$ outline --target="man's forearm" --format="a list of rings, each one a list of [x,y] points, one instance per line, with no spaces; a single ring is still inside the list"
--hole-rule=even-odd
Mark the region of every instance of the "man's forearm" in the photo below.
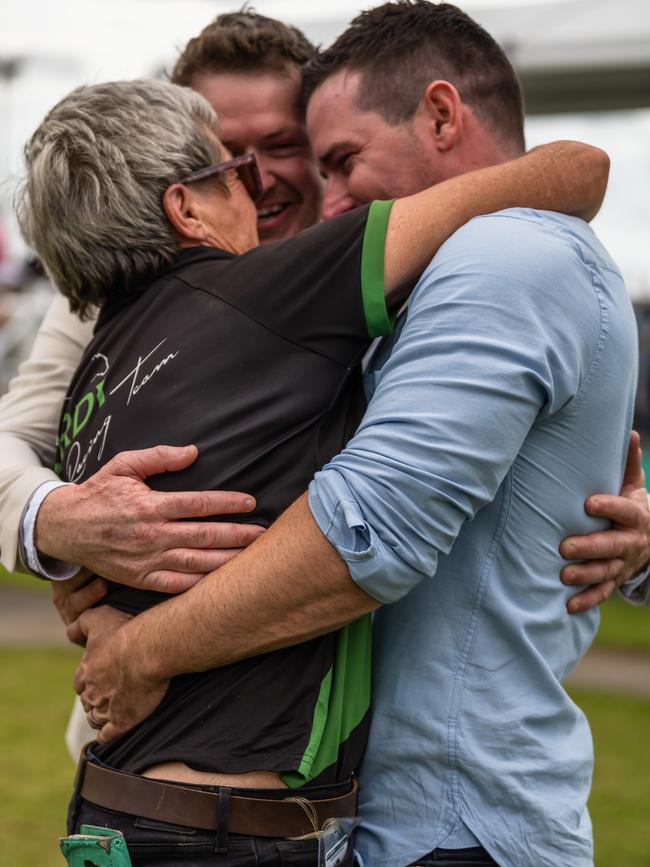
[[[602,150],[577,142],[563,141],[540,147],[510,162],[491,166],[451,178],[413,195],[397,200],[391,211],[385,246],[384,283],[389,299],[397,286],[400,291],[411,280],[419,276],[441,244],[470,219],[479,215],[510,208],[526,207],[541,210],[558,210],[589,220],[597,213],[605,193],[609,169],[609,157]]]
[[[205,670],[306,640],[340,627],[377,607],[379,603],[359,588],[351,578],[347,566],[316,525],[307,502],[307,495],[302,495],[257,542],[228,564],[206,578],[184,595],[152,608],[129,623],[123,630],[141,665],[153,679],[166,679],[184,672]]]

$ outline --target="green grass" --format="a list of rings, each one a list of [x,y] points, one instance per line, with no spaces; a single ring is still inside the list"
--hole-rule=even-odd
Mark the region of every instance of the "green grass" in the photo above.
[[[617,696],[604,692],[573,689],[571,693],[574,700],[585,712],[591,724],[594,738],[596,762],[590,807],[595,839],[595,867],[650,867],[650,836],[648,832],[648,818],[650,814],[650,741],[647,736],[650,713],[650,700]]]
[[[650,652],[650,611],[643,607],[633,607],[616,595],[611,597],[601,608],[601,624],[594,644],[601,648],[610,647],[624,649]]]
[[[61,867],[66,863],[58,849],[57,840],[65,831],[65,811],[74,775],[74,768],[63,743],[63,736],[73,698],[71,679],[79,652],[75,649],[60,648],[44,650],[4,649],[0,650],[0,813],[0,863],[12,867]]]
[[[49,582],[38,579],[31,575],[27,575],[19,573],[10,573],[5,570],[4,567],[0,566],[0,589],[4,586],[23,589],[27,591],[42,592],[49,592]]]
[[[0,833],[0,862],[9,867],[64,867],[64,861],[57,848],[57,839],[64,831],[64,817],[73,777],[73,768],[62,741],[68,714],[72,703],[71,679],[78,653],[75,649],[32,650],[0,648]],[[650,701],[584,690],[573,690],[572,695],[589,717],[593,728],[597,759],[591,808],[596,840],[596,867],[650,867],[650,848],[647,828],[650,811],[650,741],[647,737]]]

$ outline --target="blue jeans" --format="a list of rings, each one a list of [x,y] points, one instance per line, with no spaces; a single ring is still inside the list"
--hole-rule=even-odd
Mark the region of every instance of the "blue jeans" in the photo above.
[[[121,831],[125,837],[133,867],[215,867],[316,867],[318,854],[318,843],[315,839],[299,840],[272,839],[231,834],[228,838],[227,853],[215,853],[217,846],[215,834],[207,831],[182,827],[123,814],[98,807],[81,799],[77,806],[75,832],[83,824],[102,826]],[[352,867],[352,853],[345,862],[345,867]]]

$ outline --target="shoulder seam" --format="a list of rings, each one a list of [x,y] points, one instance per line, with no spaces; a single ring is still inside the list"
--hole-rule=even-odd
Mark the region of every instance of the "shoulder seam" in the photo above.
[[[252,321],[261,328],[277,337],[283,341],[304,351],[324,358],[347,370],[347,366],[338,360],[324,353],[310,347],[307,347],[302,344],[287,337],[249,313],[240,309],[237,305],[232,302],[213,290],[209,290],[203,287],[197,286],[177,275],[173,275],[171,279],[175,280],[193,290],[217,299],[244,317]]]
[[[600,324],[599,333],[589,365],[583,379],[576,392],[575,399],[579,399],[582,395],[584,389],[590,382],[600,360],[608,334],[609,312],[604,300],[600,287],[596,278],[595,263],[586,258],[579,244],[571,239],[573,245],[584,266],[588,271],[593,292],[599,307],[600,317]]]

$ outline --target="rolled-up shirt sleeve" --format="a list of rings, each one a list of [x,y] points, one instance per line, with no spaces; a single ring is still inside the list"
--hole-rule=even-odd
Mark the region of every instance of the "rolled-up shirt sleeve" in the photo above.
[[[626,600],[634,605],[650,607],[650,562],[642,570],[635,575],[619,588],[620,595]]]
[[[439,556],[449,551],[463,523],[494,497],[535,420],[554,413],[578,393],[598,343],[602,316],[584,263],[573,245],[532,221],[502,214],[472,221],[444,245],[421,279],[412,296],[407,321],[392,354],[377,377],[377,387],[359,429],[346,448],[316,475],[309,489],[310,508],[318,526],[348,565],[353,579],[371,596],[385,604],[398,600],[422,579],[435,574]]]

